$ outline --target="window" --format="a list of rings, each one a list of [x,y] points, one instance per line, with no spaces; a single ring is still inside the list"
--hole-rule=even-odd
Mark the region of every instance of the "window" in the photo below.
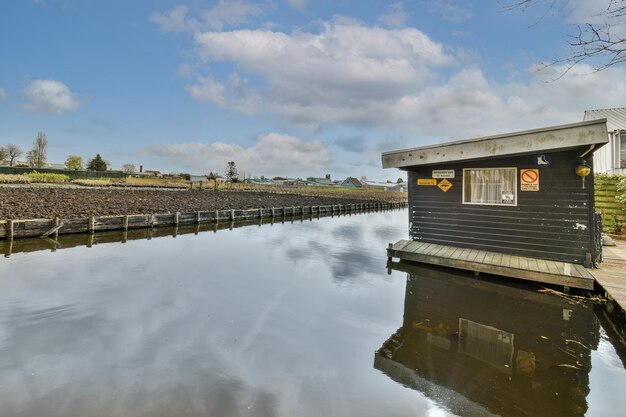
[[[463,204],[496,205],[517,206],[517,168],[473,168],[463,170]]]

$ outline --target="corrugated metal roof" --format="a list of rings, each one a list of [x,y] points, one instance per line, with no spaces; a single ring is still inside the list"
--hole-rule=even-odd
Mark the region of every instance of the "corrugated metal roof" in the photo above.
[[[584,115],[583,121],[593,120],[607,118],[607,130],[610,132],[617,130],[626,130],[626,107],[621,108],[602,109],[590,110],[585,110]]]

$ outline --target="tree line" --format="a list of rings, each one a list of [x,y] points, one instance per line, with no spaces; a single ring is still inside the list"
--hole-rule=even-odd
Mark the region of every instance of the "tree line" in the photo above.
[[[47,164],[47,150],[48,144],[47,135],[40,131],[36,137],[30,150],[25,153],[18,145],[10,143],[0,148],[0,164],[4,164],[8,163],[11,167],[16,166],[20,167],[45,168]],[[86,169],[92,171],[106,171],[110,164],[98,154],[87,162],[86,168],[84,163],[83,158],[77,155],[69,155],[64,164],[68,170],[82,170]],[[16,165],[18,158],[25,155],[26,159],[26,164],[21,163]],[[125,164],[123,169],[132,169],[134,172],[134,165],[130,164]]]

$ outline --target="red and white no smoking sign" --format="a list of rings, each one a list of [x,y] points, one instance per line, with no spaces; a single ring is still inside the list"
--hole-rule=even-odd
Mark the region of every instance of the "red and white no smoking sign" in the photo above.
[[[521,187],[521,191],[539,191],[539,169],[521,169],[520,172]]]

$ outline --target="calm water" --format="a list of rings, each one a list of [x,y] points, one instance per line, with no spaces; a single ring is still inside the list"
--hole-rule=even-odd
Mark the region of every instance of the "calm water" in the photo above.
[[[475,281],[462,274],[417,267],[386,273],[385,245],[407,236],[407,212],[403,210],[211,232],[66,248],[86,237],[75,237],[57,251],[18,252],[0,260],[0,416],[286,416],[543,416],[626,416],[626,370],[591,308],[496,282]]]

